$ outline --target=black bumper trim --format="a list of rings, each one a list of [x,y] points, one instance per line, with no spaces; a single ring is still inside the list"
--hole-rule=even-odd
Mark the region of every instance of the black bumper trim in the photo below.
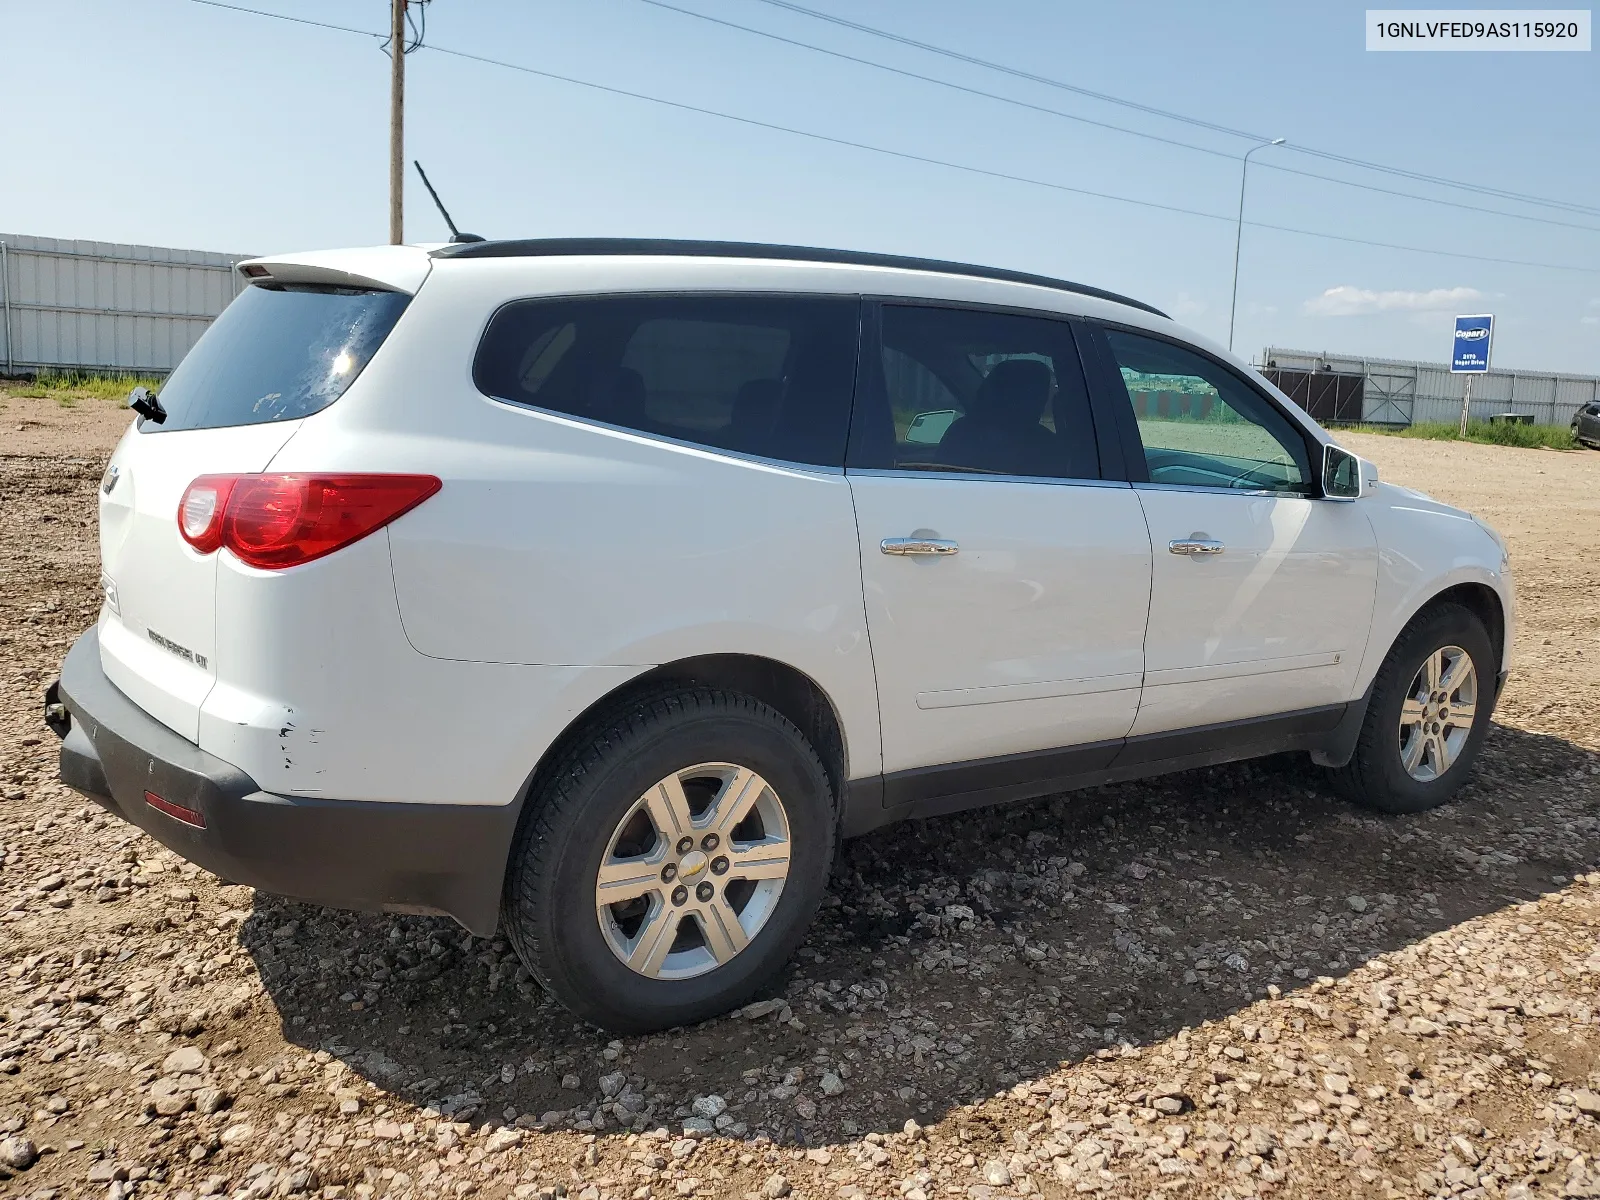
[[[48,722],[64,737],[60,754],[61,779],[192,862],[230,881],[307,902],[367,911],[428,912],[449,915],[474,934],[489,936],[496,926],[506,863],[521,803],[491,806],[347,801],[283,796],[264,791],[246,774],[162,725],[115,687],[101,669],[97,630],[89,629],[68,652],[51,699],[63,704],[71,720]],[[206,828],[194,828],[155,809],[144,800],[146,790],[204,815]]]

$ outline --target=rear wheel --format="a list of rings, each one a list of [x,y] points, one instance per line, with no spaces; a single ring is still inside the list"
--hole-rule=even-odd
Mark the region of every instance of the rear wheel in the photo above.
[[[1461,605],[1445,602],[1417,616],[1396,641],[1377,676],[1356,749],[1350,763],[1334,772],[1348,795],[1362,805],[1390,813],[1417,813],[1449,801],[1466,780],[1487,731],[1494,700],[1496,669],[1491,641],[1479,617]]]
[[[603,720],[535,787],[514,848],[502,911],[507,932],[527,967],[552,994],[577,1015],[609,1030],[640,1032],[707,1019],[746,1001],[791,957],[819,905],[833,851],[835,807],[828,776],[813,748],[790,722],[764,704],[737,693],[692,687],[634,701]]]

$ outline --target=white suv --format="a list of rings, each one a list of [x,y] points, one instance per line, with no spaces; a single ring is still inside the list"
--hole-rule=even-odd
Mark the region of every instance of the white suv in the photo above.
[[[66,780],[190,859],[230,879],[305,900],[395,912],[444,913],[481,936],[502,926],[531,971],[579,1016],[614,1030],[647,1030],[702,1019],[749,999],[791,956],[820,901],[838,840],[898,820],[1281,751],[1308,751],[1366,805],[1406,813],[1446,801],[1462,784],[1486,731],[1512,642],[1513,598],[1503,543],[1470,515],[1388,485],[1248,368],[1141,303],[1050,278],[887,256],[725,243],[530,240],[286,255],[241,264],[248,283],[120,440],[100,487],[104,607],[46,698]]]

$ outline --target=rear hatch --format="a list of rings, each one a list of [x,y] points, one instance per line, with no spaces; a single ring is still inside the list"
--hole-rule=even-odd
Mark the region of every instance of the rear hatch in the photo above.
[[[215,682],[217,554],[199,555],[179,534],[178,508],[185,489],[198,475],[261,472],[307,418],[337,400],[380,346],[410,298],[405,292],[324,282],[283,282],[282,271],[245,289],[202,336],[158,393],[165,421],[140,418],[122,438],[103,477],[99,498],[102,578],[105,600],[100,629],[101,662],[109,679],[143,709],[185,738],[198,741],[199,710]]]

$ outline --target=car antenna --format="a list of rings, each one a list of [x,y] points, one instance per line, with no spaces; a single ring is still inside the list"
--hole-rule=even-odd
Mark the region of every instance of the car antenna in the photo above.
[[[470,233],[464,233],[458,230],[418,160],[413,160],[415,168],[452,234],[450,241],[454,243],[465,243],[480,242],[485,240],[482,236]]]

